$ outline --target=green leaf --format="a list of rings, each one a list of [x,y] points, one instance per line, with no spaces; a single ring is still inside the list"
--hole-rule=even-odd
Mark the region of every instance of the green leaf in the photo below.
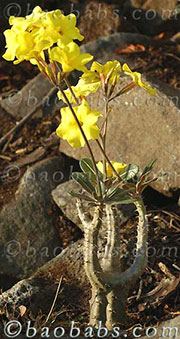
[[[156,180],[158,178],[154,178],[147,180],[146,178],[151,171],[152,171],[154,163],[156,162],[156,158],[155,160],[152,160],[144,169],[142,173],[138,179],[138,181],[136,185],[137,191],[142,193],[142,190],[144,190],[148,183],[149,183]],[[145,181],[146,179],[146,183]]]
[[[127,181],[134,178],[137,174],[139,170],[139,166],[133,164],[129,164],[127,167],[126,171],[121,174],[120,175],[120,176],[122,179]]]
[[[91,194],[95,192],[95,188],[92,184],[89,177],[89,174],[87,173],[73,172],[72,174],[72,178],[82,186],[87,192]]]
[[[83,159],[79,161],[80,165],[80,166],[83,172],[86,173],[90,173],[91,175],[91,179],[95,182],[97,182],[96,178],[96,174],[93,163],[90,159],[86,158]],[[100,179],[103,179],[103,177],[102,173],[98,170],[98,175]]]
[[[84,194],[76,193],[72,191],[68,193],[71,195],[71,196],[85,200],[89,202],[93,202],[94,204],[95,200],[94,199]]]
[[[158,159],[155,159],[151,161],[144,169],[141,175],[141,177],[149,173],[153,168],[154,164],[157,160]]]
[[[129,204],[134,202],[136,200],[131,197],[125,196],[118,199],[117,197],[116,199],[114,198],[108,199],[106,202],[106,204],[110,205],[117,204]]]
[[[117,200],[121,199],[124,199],[124,197],[127,197],[125,198],[130,197],[126,194],[133,191],[134,189],[131,188],[127,190],[119,189],[121,188],[116,188],[116,190],[112,192],[111,191],[109,195],[108,193],[110,192],[108,192],[104,200],[105,202],[110,199],[116,200],[119,199]]]
[[[149,184],[157,180],[157,178],[152,178],[154,179],[150,179],[147,181],[145,181],[140,185],[141,193],[144,191],[147,186],[149,186]]]
[[[104,195],[106,191],[106,187],[104,182],[101,180],[100,179],[100,184],[102,195],[103,196]]]
[[[85,174],[88,173],[90,173],[90,177],[92,181],[96,183],[97,182],[96,179],[96,172],[95,172],[93,163],[90,159],[86,158],[83,159],[79,161],[80,165],[80,166],[82,170]]]
[[[108,189],[107,194],[109,196],[115,192],[116,192],[116,191],[119,187],[119,183],[120,185],[119,181],[118,184],[116,181],[116,184],[115,184]]]
[[[153,178],[148,180],[144,182],[143,182],[142,186],[147,185],[148,185],[153,182],[157,180],[157,178]]]

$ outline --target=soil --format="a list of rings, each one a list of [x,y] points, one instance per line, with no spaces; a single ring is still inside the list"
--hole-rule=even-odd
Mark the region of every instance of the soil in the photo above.
[[[159,263],[162,262],[176,278],[180,278],[180,270],[178,262],[178,252],[180,244],[180,209],[178,205],[178,199],[168,199],[163,197],[163,195],[158,195],[156,199],[151,200],[151,194],[147,192],[145,199],[149,221],[149,262],[146,270],[138,283],[136,288],[131,291],[128,302],[128,312],[130,319],[129,326],[126,327],[127,331],[135,324],[142,323],[144,327],[149,326],[180,314],[180,294],[177,287],[172,287],[172,291],[168,293],[163,297],[156,292],[151,296],[146,295],[161,283],[164,278],[168,277],[160,270]],[[11,182],[3,177],[7,169],[12,163],[41,146],[44,140],[54,132],[60,121],[60,115],[58,110],[50,116],[38,116],[34,115],[23,127],[19,132],[12,136],[0,150],[0,209],[12,199],[17,188],[20,180],[26,169],[26,165],[21,170],[21,174],[17,180]],[[135,53],[139,63],[138,71],[156,77],[175,88],[180,88],[180,70],[179,66],[180,58],[180,53],[177,49],[177,46],[166,46],[164,47],[154,47],[144,51]],[[29,63],[25,62],[15,66],[10,62],[3,60],[0,63],[0,89],[2,97],[11,91],[16,91],[20,89],[32,78],[38,73],[38,70]],[[53,316],[57,323],[61,326],[68,327],[68,323],[72,320],[77,321],[77,326],[86,326],[88,322],[88,317],[87,302],[75,305],[73,301],[73,291],[69,296],[69,300],[68,304],[63,306],[59,313],[58,306],[55,306]],[[64,247],[82,237],[82,233],[67,219],[57,207],[53,204],[52,211],[55,220],[56,226],[60,228],[60,232],[61,236],[60,241]],[[1,125],[0,126],[0,138],[8,132],[16,123],[14,119],[1,109],[0,114]],[[124,228],[124,237],[128,238],[134,234],[136,218],[128,221]],[[58,1],[41,1],[37,4],[43,3],[45,8],[49,10],[57,8]],[[59,148],[58,145],[49,149],[45,156],[59,155]],[[89,26],[88,41],[93,40],[94,36],[93,32]],[[63,1],[61,8],[67,9],[67,2]],[[73,3],[78,3],[81,1],[77,1]]]

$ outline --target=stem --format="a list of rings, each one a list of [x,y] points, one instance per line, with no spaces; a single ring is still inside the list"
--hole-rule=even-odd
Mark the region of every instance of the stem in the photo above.
[[[138,198],[134,203],[136,206],[139,216],[137,231],[137,232],[136,255],[134,261],[130,267],[125,271],[119,274],[115,273],[113,277],[113,281],[109,281],[109,278],[106,282],[107,284],[110,283],[115,286],[119,284],[126,286],[127,285],[131,284],[131,285],[135,283],[136,281],[141,275],[143,273],[147,263],[147,247],[148,227],[145,207],[141,198]]]
[[[110,112],[109,108],[108,111],[106,118],[104,120],[100,129],[101,132],[105,124],[107,119],[108,119]]]
[[[79,102],[74,92],[75,91],[73,91],[68,79],[66,78],[64,78],[64,80],[72,95],[75,100],[76,104],[79,105]]]
[[[108,303],[106,311],[106,319],[107,317],[106,326],[109,331],[111,331],[116,326],[124,325],[127,321],[126,306],[127,302],[127,298],[129,290],[128,286],[117,286],[112,289],[107,295],[107,299]]]
[[[104,153],[106,153],[106,143],[107,127],[107,121],[108,105],[108,100],[106,96],[105,99],[105,120],[104,129],[102,137],[102,142]],[[103,154],[103,167],[104,181],[107,177],[106,161],[106,159],[104,155]]]
[[[100,288],[100,289],[104,290],[104,286],[102,282],[102,277],[103,275],[101,267],[99,262],[98,255],[98,240],[99,230],[102,224],[102,220],[103,208],[101,205],[96,207],[94,214],[93,220],[90,220],[89,218],[85,213],[83,206],[80,200],[78,198],[76,206],[78,210],[78,214],[82,223],[83,223],[84,227],[84,260],[85,270],[89,280],[92,286],[96,287],[96,289]]]
[[[84,265],[86,273],[92,288],[92,297],[90,303],[90,318],[89,325],[98,328],[100,320],[105,326],[106,318],[106,312],[107,302],[106,295],[107,293],[106,288],[103,282],[103,274],[102,269],[99,262],[98,253],[98,237],[100,228],[102,224],[103,206],[101,205],[96,207],[92,221],[86,214],[82,204],[78,198],[76,206],[78,210],[78,214],[80,219],[84,226]]]
[[[70,102],[69,101],[66,95],[60,86],[58,86],[58,88],[63,96],[65,101],[67,104],[72,113],[75,120],[77,124],[84,139],[90,154],[94,167],[95,172],[96,174],[96,178],[98,186],[98,191],[100,196],[102,195],[100,183],[98,174],[98,170],[97,168],[95,159],[89,143],[85,134],[77,117]]]
[[[119,231],[119,227],[117,217],[117,206],[113,207],[108,205],[106,205],[106,210],[107,230],[107,242],[105,248],[104,258],[103,263],[103,269],[110,272],[119,271],[120,261],[120,244]]]
[[[89,325],[94,327],[94,328],[98,329],[99,325],[99,322],[101,322],[103,326],[105,326],[106,320],[106,312],[107,304],[106,291],[99,289],[98,289],[94,286],[92,286],[92,297],[90,301],[90,312]]]
[[[127,92],[136,86],[135,82],[133,81],[121,89],[118,93],[113,96],[114,97],[109,98],[108,102],[112,101],[113,100],[117,97]]]
[[[71,93],[74,98],[77,105],[79,105],[78,99],[77,98],[73,90],[72,89],[71,85],[67,77],[65,76],[63,80],[64,80]],[[61,65],[57,62],[55,62],[55,64],[57,68],[61,73],[62,71]]]

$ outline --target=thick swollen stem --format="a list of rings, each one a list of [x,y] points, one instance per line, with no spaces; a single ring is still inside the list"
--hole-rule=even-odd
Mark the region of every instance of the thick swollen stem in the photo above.
[[[136,252],[136,256],[133,263],[125,272],[121,273],[114,273],[113,276],[113,280],[112,277],[109,281],[109,277],[106,281],[107,284],[111,284],[111,286],[115,286],[119,285],[123,286],[136,284],[135,283],[136,281],[141,275],[143,273],[147,263],[147,246],[148,228],[146,216],[146,212],[145,207],[141,198],[139,198],[134,202],[137,208],[138,213],[139,215],[139,219],[137,229],[137,237]]]
[[[77,207],[79,216],[84,226],[84,260],[85,270],[89,280],[93,288],[96,287],[96,289],[101,288],[103,291],[105,288],[103,282],[102,284],[102,279],[103,273],[99,262],[98,253],[98,240],[99,230],[102,224],[103,207],[98,205],[95,209],[93,220],[90,219],[85,213],[83,206],[80,201],[81,200],[77,200]]]
[[[110,272],[119,271],[120,261],[120,246],[119,227],[117,218],[117,206],[113,207],[108,205],[106,205],[106,211],[107,231],[107,242],[105,248],[103,264],[103,269],[106,271]]]
[[[127,299],[129,291],[129,288],[126,286],[117,286],[112,289],[107,295],[107,299],[108,303],[106,311],[106,326],[109,331],[112,331],[113,327],[119,326],[126,323],[127,321],[127,314],[126,309]]]
[[[103,206],[96,207],[93,220],[89,219],[85,213],[80,203],[77,204],[79,215],[84,225],[85,239],[85,243],[84,260],[86,273],[92,286],[92,297],[90,305],[90,325],[97,328],[100,320],[105,324],[108,330],[112,330],[112,328],[126,322],[126,306],[129,289],[136,281],[144,271],[147,260],[147,224],[145,207],[141,198],[138,198],[135,202],[139,216],[137,231],[136,257],[132,265],[123,273],[120,272],[119,261],[114,260],[113,256],[113,252],[115,248],[120,242],[118,238],[118,231],[116,217],[116,210],[112,207],[106,207],[107,226],[109,231],[106,248],[107,256],[107,263],[102,263],[101,267],[98,256],[98,242],[99,230],[102,224]]]
[[[97,206],[95,210],[93,220],[91,220],[86,214],[79,199],[77,202],[78,213],[81,220],[84,226],[84,264],[86,273],[92,287],[92,297],[90,303],[90,314],[89,325],[97,328],[100,320],[105,326],[106,318],[106,309],[107,305],[106,292],[107,294],[105,285],[102,280],[103,273],[99,262],[98,255],[98,238],[99,230],[102,224],[103,206]]]
[[[92,297],[90,301],[90,314],[89,325],[95,327],[93,328],[98,328],[100,320],[103,323],[101,324],[105,326],[106,320],[106,312],[107,304],[106,291],[103,290],[95,287],[96,286],[92,286]]]

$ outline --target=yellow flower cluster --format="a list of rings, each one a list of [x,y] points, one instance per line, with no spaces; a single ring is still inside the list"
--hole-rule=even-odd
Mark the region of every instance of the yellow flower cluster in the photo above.
[[[80,48],[72,41],[75,39],[82,41],[84,37],[80,34],[79,30],[76,26],[76,17],[73,13],[66,16],[62,14],[61,10],[56,10],[49,12],[42,11],[41,7],[37,6],[33,10],[32,14],[25,17],[10,17],[9,22],[12,27],[4,32],[6,40],[6,46],[7,50],[3,56],[6,60],[14,60],[15,64],[19,63],[24,60],[29,60],[31,63],[36,64],[41,68],[39,63],[45,60],[45,51],[47,51],[49,55],[49,60],[57,61],[61,63],[64,72],[68,72],[74,69],[85,71],[87,70],[84,65],[93,58],[90,54],[85,53],[80,55]],[[55,43],[57,46],[53,47]]]
[[[137,85],[147,90],[151,95],[155,95],[155,90],[151,88],[149,84],[143,84],[141,80],[141,74],[136,72],[132,72],[125,63],[122,68],[118,60],[113,61],[109,61],[103,65],[97,62],[93,62],[89,71],[85,65],[94,57],[87,53],[81,54],[79,46],[73,41],[76,40],[82,41],[84,37],[80,34],[79,30],[76,26],[76,17],[73,13],[66,16],[58,9],[48,12],[43,11],[39,6],[36,6],[31,14],[24,17],[10,17],[9,22],[12,27],[4,32],[6,40],[6,46],[7,50],[3,56],[6,60],[12,60],[16,64],[28,59],[32,64],[36,64],[43,73],[58,87],[62,72],[68,73],[76,69],[83,72],[77,84],[64,92],[70,103],[76,105],[71,109],[68,107],[61,109],[62,120],[57,130],[57,134],[62,138],[68,141],[71,146],[76,147],[81,147],[86,143],[79,128],[80,125],[87,139],[87,140],[99,138],[100,132],[96,124],[98,119],[102,113],[91,109],[86,100],[86,96],[97,91],[101,84],[106,95],[113,93],[114,88],[118,82],[122,71],[131,77],[133,81],[125,91]],[[58,97],[67,103],[63,94],[59,90]],[[118,163],[112,162],[115,169],[119,171]],[[111,176],[111,168],[107,167],[107,175]],[[74,113],[79,121],[79,127],[78,125],[75,118],[72,113],[72,109]],[[51,67],[45,62],[49,60]],[[110,85],[110,92],[106,91]],[[76,99],[72,94],[73,90]],[[99,162],[99,169],[101,165]]]

